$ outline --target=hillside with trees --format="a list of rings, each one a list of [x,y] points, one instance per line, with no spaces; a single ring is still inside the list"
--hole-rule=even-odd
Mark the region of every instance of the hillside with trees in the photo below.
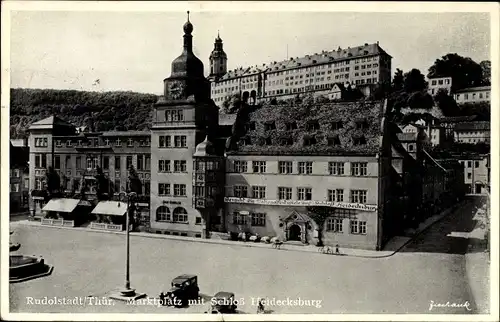
[[[26,136],[29,125],[44,118],[55,115],[77,126],[86,126],[91,125],[95,131],[124,130],[146,130],[150,128],[152,117],[152,105],[159,98],[155,95],[132,92],[94,92],[70,90],[35,89],[10,89],[10,130],[11,138],[20,138]]]

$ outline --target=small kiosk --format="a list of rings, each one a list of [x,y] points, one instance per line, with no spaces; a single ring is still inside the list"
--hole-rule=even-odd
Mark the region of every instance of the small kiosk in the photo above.
[[[75,227],[88,222],[92,204],[88,201],[84,200],[68,198],[53,198],[41,209],[44,216],[41,220],[41,225],[47,225],[66,226]]]
[[[90,224],[90,229],[103,230],[120,231],[124,230],[126,217],[124,216],[127,212],[127,203],[119,201],[100,201],[97,205],[91,212],[98,218]]]

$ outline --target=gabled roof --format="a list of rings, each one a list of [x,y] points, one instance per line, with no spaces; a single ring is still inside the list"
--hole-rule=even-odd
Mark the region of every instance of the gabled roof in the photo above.
[[[330,92],[337,92],[337,90],[333,90],[339,88],[337,89],[341,91],[342,92],[344,92],[346,89],[344,85],[345,84],[339,83],[334,83],[334,84],[331,89]]]
[[[29,130],[36,129],[53,129],[55,125],[56,126],[73,127],[75,126],[63,120],[56,116],[51,116],[49,117],[33,123],[32,124],[29,128]]]
[[[489,121],[476,121],[474,122],[465,122],[456,124],[454,130],[457,131],[469,131],[473,130],[478,131],[489,131],[490,129],[490,125],[491,125]]]

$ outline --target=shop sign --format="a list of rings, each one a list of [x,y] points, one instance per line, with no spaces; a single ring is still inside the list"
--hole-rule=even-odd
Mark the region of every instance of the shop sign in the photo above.
[[[230,203],[250,204],[265,205],[294,206],[322,206],[338,208],[345,209],[349,209],[365,211],[377,211],[377,205],[372,205],[355,203],[337,202],[324,201],[314,200],[279,200],[257,199],[247,198],[229,197],[225,197],[223,202]]]

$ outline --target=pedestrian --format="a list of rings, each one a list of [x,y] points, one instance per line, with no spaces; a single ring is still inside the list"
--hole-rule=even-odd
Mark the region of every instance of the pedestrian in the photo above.
[[[341,253],[339,251],[339,246],[340,245],[336,244],[336,254],[337,254]]]

